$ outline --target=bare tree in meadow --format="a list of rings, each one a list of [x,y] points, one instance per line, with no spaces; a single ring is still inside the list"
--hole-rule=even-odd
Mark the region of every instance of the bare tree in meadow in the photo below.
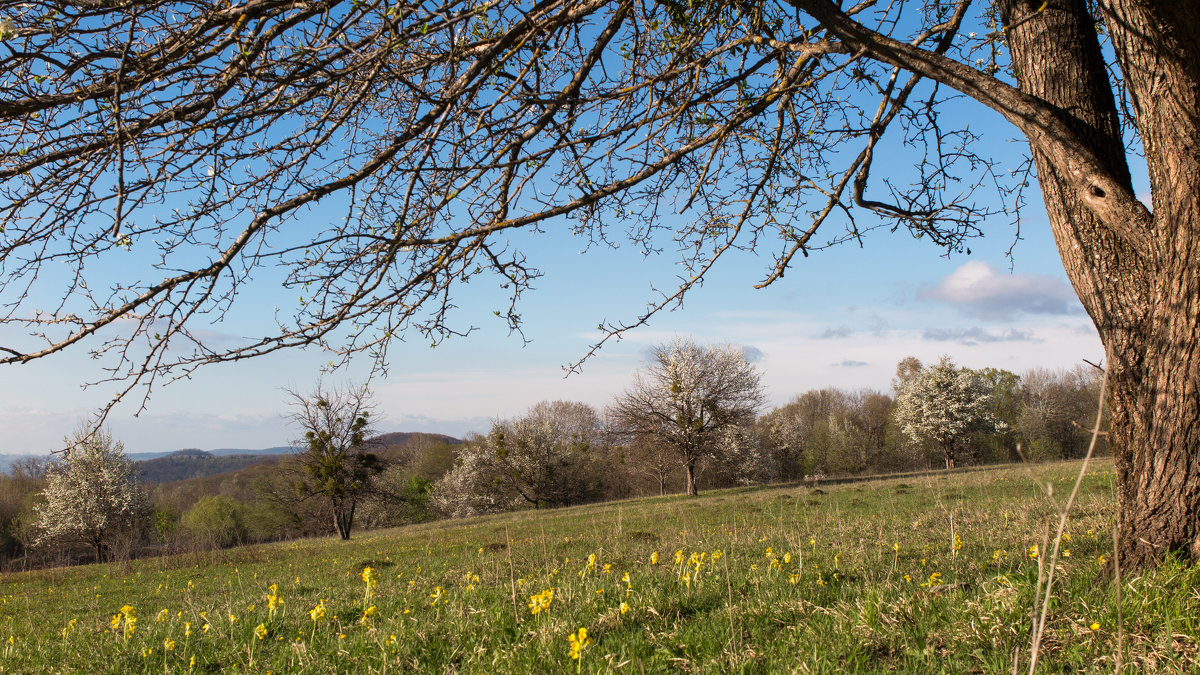
[[[305,394],[289,390],[292,401],[291,422],[302,430],[303,438],[295,443],[299,451],[295,458],[300,474],[295,485],[301,498],[319,498],[325,500],[331,508],[335,530],[343,540],[349,540],[357,507],[372,488],[372,480],[385,469],[378,457],[367,449],[368,438],[373,433],[372,416],[375,408],[368,385],[349,385],[343,388],[331,388],[319,383],[312,392]]]

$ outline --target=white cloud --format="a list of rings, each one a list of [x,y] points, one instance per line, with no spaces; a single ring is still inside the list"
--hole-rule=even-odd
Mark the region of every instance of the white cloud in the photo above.
[[[975,326],[969,328],[937,329],[928,329],[924,331],[923,336],[925,340],[954,342],[970,346],[982,343],[1007,342],[1026,342],[1037,343],[1043,341],[1030,330],[1021,330],[1010,328],[1006,330],[992,331]]]
[[[1048,275],[1002,274],[986,262],[972,261],[966,263],[934,285],[918,291],[918,298],[947,303],[971,315],[990,320],[1010,319],[1020,314],[1063,315],[1078,313],[1081,309],[1073,289],[1063,279]]]

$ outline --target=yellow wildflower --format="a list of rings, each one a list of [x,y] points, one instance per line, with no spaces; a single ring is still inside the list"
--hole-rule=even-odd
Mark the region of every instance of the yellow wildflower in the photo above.
[[[315,622],[325,617],[326,615],[326,609],[323,600],[320,600],[317,606],[309,611],[310,619]]]
[[[579,660],[583,649],[592,644],[592,640],[588,637],[586,628],[581,627],[576,634],[569,635],[570,650],[569,653],[571,659],[575,660]]]
[[[254,630],[254,634],[257,639],[262,640],[266,638],[268,633],[267,629],[264,623],[260,623]]]
[[[361,575],[362,579],[368,588],[372,589],[377,585],[379,577],[377,571],[372,567],[368,566],[363,568]]]

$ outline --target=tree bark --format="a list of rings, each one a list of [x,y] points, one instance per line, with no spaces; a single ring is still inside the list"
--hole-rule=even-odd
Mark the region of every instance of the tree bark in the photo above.
[[[686,478],[686,491],[687,496],[694,496],[698,495],[695,471],[696,459],[692,459],[685,462]]]
[[[1172,550],[1200,558],[1200,333],[1200,225],[1196,195],[1200,193],[1200,55],[1194,38],[1200,33],[1200,8],[1191,2],[1141,2],[1134,0],[1102,0],[1104,18],[1132,99],[1145,151],[1153,197],[1152,229],[1144,249],[1104,224],[1063,172],[1064,160],[1031,147],[1052,231],[1066,272],[1104,343],[1111,404],[1110,441],[1116,458],[1122,566],[1131,569],[1151,566]],[[1019,88],[1050,103],[1086,139],[1110,176],[1132,188],[1112,85],[1105,69],[1095,25],[1084,0],[1001,0],[999,4]]]

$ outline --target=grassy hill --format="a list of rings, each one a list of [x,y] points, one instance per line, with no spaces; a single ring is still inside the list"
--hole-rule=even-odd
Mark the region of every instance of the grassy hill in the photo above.
[[[1050,564],[1056,509],[1041,485],[1051,483],[1056,500],[1068,495],[1078,463],[1035,466],[1036,479],[1020,466],[819,486],[791,485],[712,492],[696,498],[667,497],[421,525],[357,535],[352,541],[307,540],[188,556],[11,575],[0,583],[0,671],[179,672],[647,672],[764,673],[787,672],[1010,672],[1028,669],[1034,610],[1052,566],[1056,573],[1039,654],[1039,670],[1114,670],[1119,659],[1127,672],[1196,672],[1200,569],[1171,562],[1155,573],[1112,580],[1113,478],[1111,464],[1093,465],[1074,507],[1054,565]]]

